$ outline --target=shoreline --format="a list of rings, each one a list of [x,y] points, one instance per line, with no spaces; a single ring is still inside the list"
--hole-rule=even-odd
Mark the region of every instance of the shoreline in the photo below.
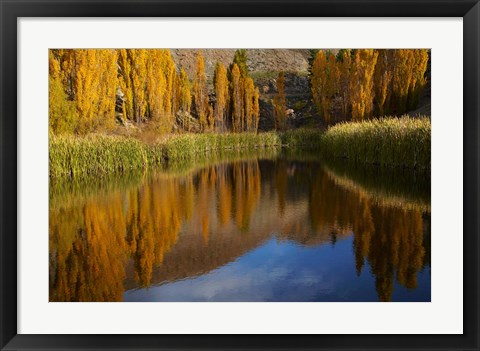
[[[404,168],[426,171],[430,170],[431,154],[431,123],[429,118],[413,118],[405,116],[398,118],[373,119],[367,121],[342,123],[334,126],[325,131],[317,129],[299,129],[282,132],[178,134],[170,135],[153,143],[146,143],[136,138],[115,135],[93,134],[81,137],[71,135],[57,136],[49,136],[49,178],[75,178],[85,175],[119,174],[130,171],[169,166],[185,163],[193,163],[205,157],[218,157],[225,153],[238,151],[239,153],[263,149],[282,149],[301,151],[319,151],[324,158],[343,159],[356,164],[369,164],[391,168]]]

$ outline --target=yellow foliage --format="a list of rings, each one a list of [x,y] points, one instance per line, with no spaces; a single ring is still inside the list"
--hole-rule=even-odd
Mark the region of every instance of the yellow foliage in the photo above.
[[[243,106],[243,102],[241,88],[241,80],[239,67],[235,64],[233,64],[231,74],[232,78],[231,82],[232,88],[232,128],[234,132],[239,132],[242,130],[241,126],[242,120]]]
[[[224,132],[226,127],[225,122],[226,114],[228,110],[229,96],[228,84],[227,71],[225,66],[221,63],[217,63],[215,70],[215,74],[214,85],[216,98],[215,115],[216,122],[219,127]]]
[[[102,128],[109,128],[113,126],[115,115],[115,96],[117,84],[116,59],[115,50],[109,49],[97,50],[83,49],[51,50],[49,54],[49,65],[50,83],[57,87],[50,87],[51,94],[50,99],[50,112],[51,118],[57,121],[50,124],[53,133],[71,132],[85,133]],[[59,109],[65,112],[65,106],[73,104],[76,110],[76,114],[69,112],[64,116],[65,121],[58,121],[58,113]],[[68,124],[69,128],[60,127]],[[59,92],[63,89],[64,95]]]
[[[208,93],[206,85],[206,76],[204,70],[204,60],[203,55],[201,50],[199,50],[197,56],[197,61],[195,74],[193,87],[194,95],[195,107],[196,111],[200,124],[202,130],[205,130],[207,126],[208,102]]]
[[[373,77],[378,56],[378,52],[372,49],[359,49],[355,51],[353,64],[350,81],[351,103],[351,108],[352,120],[361,120],[367,117],[370,117],[373,110],[373,99],[374,95],[373,86]]]
[[[245,120],[246,124],[244,129],[249,132],[254,131],[254,99],[255,89],[253,79],[247,76],[244,80],[244,96]]]

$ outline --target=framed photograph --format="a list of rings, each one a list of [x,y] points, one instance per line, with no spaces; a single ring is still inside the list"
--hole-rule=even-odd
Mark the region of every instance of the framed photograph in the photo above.
[[[1,272],[1,350],[93,349],[416,349],[479,350],[478,290],[479,268],[478,214],[479,22],[479,1],[274,1],[83,1],[0,1],[1,23]]]

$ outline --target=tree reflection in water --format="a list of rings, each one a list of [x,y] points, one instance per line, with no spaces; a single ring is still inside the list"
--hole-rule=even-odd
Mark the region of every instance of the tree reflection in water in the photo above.
[[[353,235],[354,270],[360,275],[365,271],[367,262],[374,279],[378,300],[391,301],[395,282],[409,289],[417,288],[417,274],[430,264],[430,230],[429,181],[421,182],[421,176],[406,180],[403,174],[399,185],[391,174],[367,174],[360,177],[350,170],[325,165],[320,162],[299,162],[280,158],[273,161],[256,159],[218,164],[181,175],[161,173],[138,177],[138,182],[115,185],[96,184],[70,188],[63,193],[52,184],[50,203],[50,301],[121,301],[126,290],[145,287],[202,275],[231,262],[276,236],[278,240],[292,240],[304,246],[333,245],[340,239]],[[395,191],[386,191],[389,181]],[[84,191],[90,186],[94,191]]]

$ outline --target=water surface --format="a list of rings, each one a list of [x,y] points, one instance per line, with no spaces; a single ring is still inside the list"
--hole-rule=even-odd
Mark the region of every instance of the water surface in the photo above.
[[[403,170],[387,171],[369,167],[357,167],[337,162],[324,162],[313,156],[283,155],[232,157],[228,161],[204,162],[201,166],[171,167],[147,174],[134,174],[104,179],[52,182],[50,189],[50,301],[430,301],[430,181],[428,175]]]

